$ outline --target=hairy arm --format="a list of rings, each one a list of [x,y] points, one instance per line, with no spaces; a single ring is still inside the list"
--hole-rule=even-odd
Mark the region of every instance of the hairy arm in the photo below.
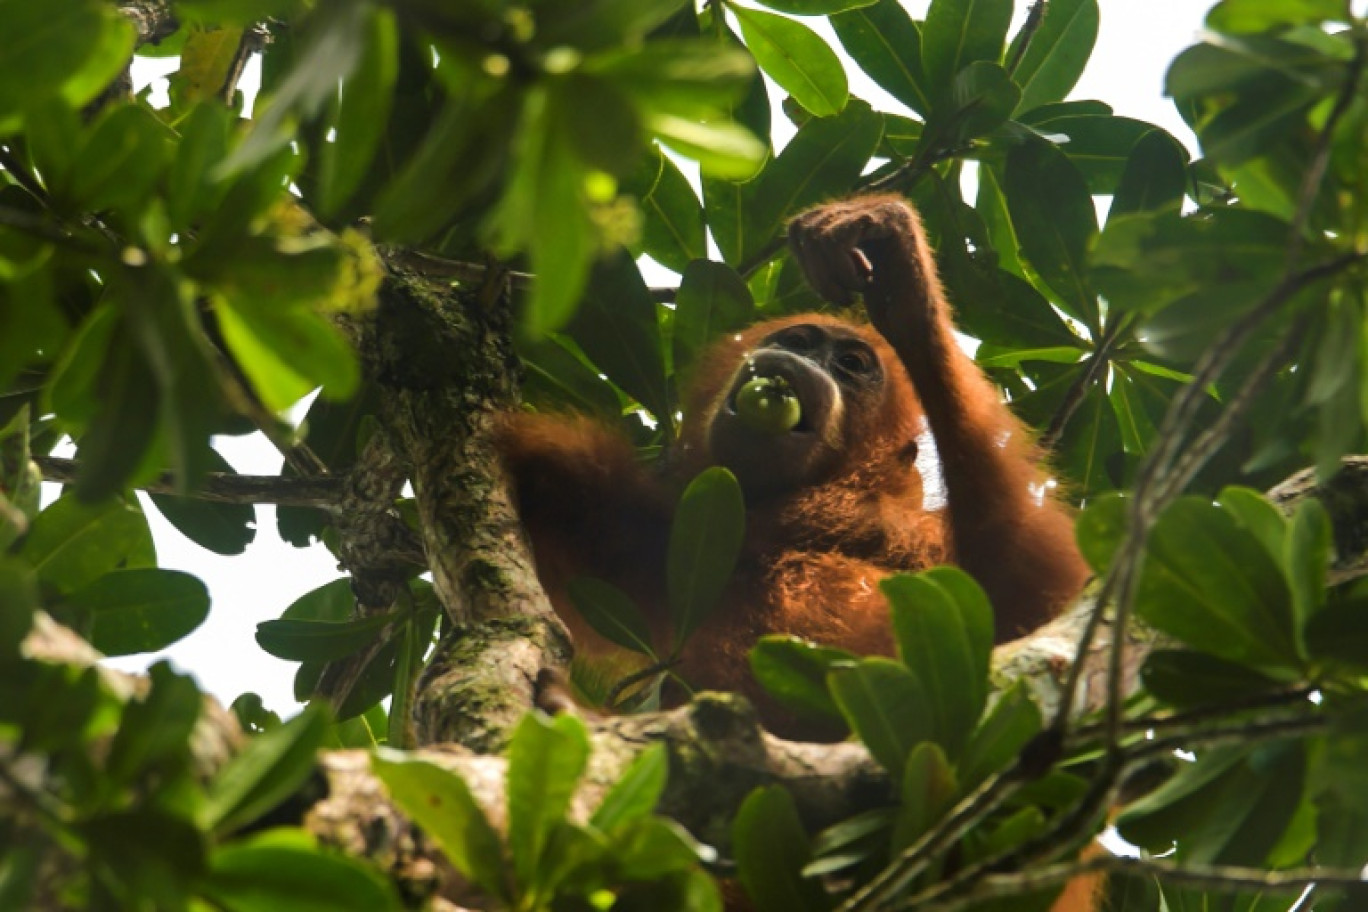
[[[617,582],[623,573],[642,571],[662,562],[672,500],[660,482],[643,468],[628,440],[588,418],[522,413],[504,415],[495,437],[517,498],[521,517],[531,537],[539,568],[563,583],[578,575],[596,576]]]
[[[947,511],[955,561],[982,583],[997,610],[999,639],[1018,635],[1040,624],[1081,587],[1089,572],[1074,546],[1071,516],[1047,491],[1048,476],[1026,428],[1008,411],[998,391],[960,347],[954,335],[952,318],[919,219],[911,206],[896,196],[875,196],[829,204],[800,215],[789,228],[795,254],[817,292],[833,302],[847,303],[860,292],[872,323],[896,351],[917,392],[937,446],[947,494]]]

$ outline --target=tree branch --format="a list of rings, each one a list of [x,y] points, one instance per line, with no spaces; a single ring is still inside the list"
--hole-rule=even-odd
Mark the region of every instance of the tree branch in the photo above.
[[[163,473],[151,481],[140,485],[140,489],[149,493],[183,496],[208,502],[230,504],[269,504],[327,509],[335,509],[343,497],[345,482],[342,478],[329,476],[308,478],[271,475],[267,476],[218,473],[207,473],[195,491],[185,495],[178,491],[175,478],[169,473]],[[34,455],[33,460],[43,474],[44,480],[66,484],[74,482],[81,466],[77,460],[49,456]]]

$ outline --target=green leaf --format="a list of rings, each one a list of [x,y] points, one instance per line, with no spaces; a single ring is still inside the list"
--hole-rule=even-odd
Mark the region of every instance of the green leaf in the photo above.
[[[1045,104],[1062,101],[1077,82],[1091,56],[1098,32],[1099,13],[1097,0],[1053,0],[1045,7],[1043,20],[1033,36],[1019,31],[1005,55],[1009,61],[1021,54],[1019,62],[1011,75],[1022,91],[1017,111],[1031,111]],[[1022,53],[1021,43],[1027,39],[1029,43]]]
[[[20,646],[32,626],[33,614],[38,605],[38,588],[30,567],[24,561],[9,555],[0,555],[0,659],[9,662],[17,658]]]
[[[1136,610],[1144,620],[1200,650],[1234,662],[1286,672],[1299,667],[1293,632],[1291,594],[1280,570],[1268,558],[1266,550],[1254,535],[1237,525],[1227,512],[1195,496],[1178,500],[1165,511],[1151,531],[1146,559],[1137,591]]]
[[[644,818],[652,812],[664,791],[668,774],[668,754],[664,744],[658,742],[649,745],[636,757],[608,792],[590,819],[590,824],[605,833],[620,826]]]
[[[95,0],[72,0],[53,6],[16,0],[0,0],[0,21],[7,23],[0,41],[0,126],[6,125],[6,119],[32,104],[31,110],[40,111],[44,101],[61,92],[70,106],[79,107],[92,99],[127,62],[135,36],[132,25],[115,10]],[[102,82],[89,78],[96,74],[105,76]]]
[[[137,568],[110,571],[71,595],[67,605],[88,617],[89,628],[88,641],[106,655],[116,656],[155,651],[175,643],[197,628],[207,617],[210,605],[209,591],[199,579],[187,573],[159,568]]]
[[[832,16],[830,22],[845,50],[874,82],[912,110],[925,117],[931,110],[930,92],[926,89],[921,57],[921,35],[919,29],[898,0],[878,0],[872,5],[868,5]]]
[[[229,833],[255,820],[295,793],[316,770],[316,755],[330,724],[327,712],[317,705],[310,705],[294,718],[276,728],[256,736],[218,773],[210,784],[200,814],[202,823],[217,834]]]
[[[1158,699],[1179,708],[1219,705],[1223,703],[1237,704],[1251,695],[1278,688],[1282,684],[1244,665],[1233,663],[1205,653],[1167,649],[1158,649],[1149,654],[1140,671],[1141,679],[1146,689]]]
[[[552,102],[559,107],[560,122],[564,124],[570,145],[583,163],[606,173],[621,177],[630,174],[639,163],[644,142],[640,114],[631,97],[620,87],[608,79],[573,72],[557,78]]]
[[[1356,669],[1368,668],[1368,607],[1361,596],[1355,595],[1332,603],[1315,614],[1305,626],[1305,636],[1307,647],[1312,655],[1319,658],[1328,658]]]
[[[1055,294],[1054,300],[1071,316],[1096,330],[1098,318],[1096,297],[1089,284],[1086,268],[1086,251],[1097,230],[1096,214],[1086,185],[1080,173],[1056,147],[1046,142],[1031,142],[1012,149],[1007,156],[1004,191],[1023,256]]]
[[[1139,141],[1158,128],[1144,121],[1110,115],[1106,116],[1071,116],[1052,119],[1044,129],[1058,148],[1077,169],[1084,179],[1091,194],[1111,194],[1116,190],[1130,156]]]
[[[729,5],[728,9],[736,17],[746,44],[765,73],[807,110],[817,117],[826,117],[839,113],[846,105],[849,96],[846,75],[839,59],[823,39],[806,26],[794,20],[749,8]]]
[[[1286,829],[1301,802],[1306,773],[1306,757],[1302,743],[1285,741],[1251,748],[1246,746],[1213,749],[1198,755],[1196,763],[1185,764],[1176,776],[1122,812],[1116,824],[1124,839],[1153,851],[1166,851],[1177,840],[1177,860],[1194,864],[1232,864],[1262,866]]]
[[[596,578],[580,576],[571,580],[567,588],[567,593],[576,612],[597,632],[610,641],[626,649],[648,656],[655,657],[651,632],[644,616],[631,597],[612,584]]]
[[[683,827],[673,820],[662,817],[642,817],[622,825],[614,835],[610,849],[615,867],[623,879],[634,881],[651,881],[696,868],[701,856],[709,860],[715,860],[715,853],[711,848],[699,845]]]
[[[750,324],[754,318],[754,303],[749,289],[738,273],[730,266],[701,258],[690,263],[684,269],[675,303],[675,317],[672,338],[675,373],[685,373],[703,350],[721,334],[740,329]]]
[[[765,690],[786,708],[802,715],[832,721],[842,721],[843,717],[827,686],[828,673],[834,668],[855,665],[858,657],[844,650],[821,646],[791,635],[769,635],[761,638],[748,654],[752,673]]]
[[[543,855],[552,832],[564,819],[576,787],[587,762],[589,746],[583,722],[571,715],[560,715],[551,720],[536,712],[524,717],[514,734],[507,751],[508,765],[506,788],[508,812],[508,842],[519,884],[526,890],[539,886],[546,871],[542,865]]]
[[[1019,680],[1000,695],[974,733],[957,768],[961,790],[966,792],[975,788],[990,775],[1006,768],[1019,754],[1029,741],[1041,731],[1043,723],[1040,711],[1031,699],[1025,683]]]
[[[753,790],[738,810],[732,825],[733,844],[738,877],[756,908],[780,910],[787,912],[820,912],[831,907],[818,880],[803,878],[800,872],[811,857],[808,841],[792,797],[781,786],[769,786]]]
[[[943,96],[961,70],[975,62],[982,61],[996,63],[1001,60],[1005,38],[1012,14],[1012,0],[932,0],[921,33],[921,53],[927,84]]]
[[[183,231],[196,221],[207,216],[221,201],[228,186],[212,177],[213,170],[226,154],[229,141],[231,112],[221,103],[214,100],[197,104],[180,124],[181,136],[167,179],[168,185],[166,193],[168,216],[174,229]]]
[[[1288,234],[1288,224],[1266,213],[1230,208],[1203,210],[1186,217],[1168,210],[1111,218],[1092,249],[1093,278],[1114,307],[1152,312],[1187,295],[1195,295],[1189,307],[1207,308],[1207,300],[1232,299],[1223,310],[1227,321],[1261,299],[1281,271]],[[1211,295],[1212,288],[1221,288],[1221,295]]]
[[[331,124],[335,134],[330,142],[322,146],[319,165],[319,205],[324,214],[335,214],[361,183],[379,146],[387,124],[399,67],[399,36],[393,12],[383,9],[373,9],[366,12],[366,22],[362,25],[364,46],[354,72],[340,85],[340,95]]]
[[[763,5],[781,12],[799,16],[807,16],[830,15],[871,5],[876,0],[762,0]]]
[[[1198,133],[1206,158],[1227,165],[1234,165],[1263,154],[1290,130],[1301,124],[1307,111],[1322,99],[1323,94],[1319,87],[1295,83],[1288,83],[1237,99],[1228,107],[1198,126]]]
[[[120,210],[132,214],[139,210],[170,163],[173,134],[147,109],[136,106],[120,106],[112,109],[98,121],[93,131],[76,155],[66,180],[52,190],[59,206],[71,212],[83,210]]]
[[[1117,185],[1108,216],[1109,220],[1116,216],[1136,212],[1173,210],[1179,208],[1186,193],[1188,153],[1167,131],[1155,129],[1147,133],[1132,147]]]
[[[190,738],[203,707],[203,698],[192,677],[175,673],[167,662],[158,662],[149,669],[150,689],[130,701],[124,708],[117,731],[110,745],[104,771],[116,782],[128,782],[140,772],[168,760],[173,761],[188,756]]]
[[[205,549],[221,555],[230,556],[242,554],[256,537],[256,512],[253,504],[214,503],[191,497],[181,497],[165,494],[149,494],[150,499],[162,515],[185,536]],[[206,455],[206,461],[212,471],[234,475],[236,470],[216,451],[211,449]]]
[[[641,249],[658,262],[673,270],[681,272],[695,259],[706,257],[707,249],[702,206],[693,189],[673,161],[653,145],[640,173],[623,190],[638,195],[643,218]]]
[[[943,817],[953,804],[958,794],[958,786],[954,770],[939,745],[925,741],[912,750],[908,758],[900,788],[900,802],[894,822],[890,852],[896,855],[909,847]]]
[[[343,336],[325,317],[306,307],[282,307],[272,304],[263,306],[244,296],[221,301],[217,311],[224,339],[242,370],[251,380],[255,390],[270,409],[278,411],[288,408],[316,387],[323,386],[325,397],[343,400],[353,394],[359,381],[359,371],[353,351]]]
[[[144,514],[116,498],[88,506],[69,494],[55,501],[36,516],[18,554],[32,566],[39,580],[61,592],[76,591],[129,561],[135,566],[143,564],[138,555],[153,554],[151,537]]]
[[[1315,499],[1308,499],[1299,504],[1292,518],[1284,556],[1287,578],[1293,599],[1293,609],[1296,626],[1299,631],[1325,604],[1328,569],[1333,553],[1334,543],[1330,517],[1321,502]]]
[[[169,811],[149,805],[99,812],[72,824],[73,835],[83,844],[86,865],[120,887],[125,894],[136,894],[152,908],[184,908],[188,891],[204,870],[207,851],[205,835],[188,820]]]
[[[331,4],[326,15],[312,15],[307,20],[307,27],[291,69],[259,114],[254,114],[251,132],[221,167],[222,176],[238,174],[264,161],[292,140],[296,119],[306,119],[318,113],[323,105],[335,99],[339,84],[351,75],[365,51],[368,5],[358,2]]]
[[[263,650],[272,655],[288,661],[309,662],[327,662],[352,654],[375,641],[386,627],[398,620],[396,612],[340,621],[283,619],[262,622],[257,625],[256,640]]]
[[[600,377],[596,368],[587,363],[583,355],[574,349],[573,342],[557,334],[549,334],[537,340],[516,339],[515,343],[525,371],[522,387],[523,400],[541,411],[573,410],[580,413],[597,415],[608,423],[621,419],[622,402],[614,386]]]
[[[650,411],[659,421],[668,426],[674,422],[671,398],[666,380],[661,338],[656,309],[636,264],[625,250],[619,250],[596,265],[583,301],[568,332],[589,358],[611,381]]]
[[[994,638],[993,613],[986,596],[972,578],[956,568],[942,567],[914,575],[897,575],[881,581],[880,588],[890,604],[900,660],[917,675],[924,687],[935,740],[952,761],[958,759],[984,708],[987,697],[989,664]]]
[[[1346,22],[1346,8],[1342,0],[1222,0],[1207,14],[1206,25],[1211,29],[1232,34],[1260,32],[1280,26],[1319,24],[1326,21]]]
[[[169,77],[169,93],[172,111],[183,111],[199,104],[216,104],[223,108],[222,99],[226,89],[236,91],[234,67],[239,64],[238,56],[247,23],[242,23],[226,27],[206,26],[191,22],[184,30],[178,70]]]
[[[854,101],[837,117],[809,119],[797,132],[780,154],[747,189],[745,219],[738,252],[742,258],[749,256],[778,236],[790,218],[805,208],[832,197],[849,193],[879,142],[884,121],[863,102]],[[719,229],[710,211],[708,224],[716,233]]]
[[[916,745],[935,737],[934,717],[925,688],[917,674],[898,662],[878,657],[864,659],[852,667],[837,667],[828,673],[828,685],[836,702],[852,728],[878,762],[896,779],[902,776],[907,757]]]
[[[746,128],[740,125],[726,122],[702,122],[660,113],[650,113],[646,124],[648,131],[662,143],[681,154],[698,161],[703,175],[740,180],[748,179],[754,175],[766,156],[766,147]]]
[[[1100,575],[1106,572],[1117,549],[1124,538],[1128,521],[1129,499],[1124,492],[1112,492],[1090,499],[1085,509],[1078,516],[1075,523],[1075,538],[1080,551],[1094,572]]]
[[[456,774],[431,762],[400,751],[380,747],[372,757],[372,769],[385,785],[395,803],[438,844],[451,863],[467,878],[504,903],[511,903],[511,891],[499,837],[463,780]]]
[[[968,65],[955,76],[948,94],[948,100],[939,106],[928,121],[924,135],[950,145],[959,145],[997,129],[1006,121],[1018,103],[1019,91],[999,64],[985,61],[978,61]]]
[[[745,508],[740,486],[729,470],[715,466],[701,472],[688,486],[681,497],[672,522],[667,555],[666,578],[667,594],[674,631],[674,649],[676,653],[713,609],[730,579],[738,558],[745,530]]]
[[[311,835],[295,828],[264,832],[214,850],[203,889],[216,905],[230,912],[271,912],[285,908],[295,912],[377,912],[404,908],[391,884],[369,865],[339,853],[320,849]]]
[[[551,48],[561,44],[567,44],[582,50],[591,50],[617,43],[634,44],[658,25],[662,24],[684,4],[684,0],[588,0],[574,5],[555,4],[538,8],[536,40],[541,46]]]
[[[1262,493],[1252,489],[1228,485],[1219,492],[1217,500],[1220,505],[1238,524],[1256,537],[1274,560],[1280,561],[1287,550],[1288,523],[1283,515]]]

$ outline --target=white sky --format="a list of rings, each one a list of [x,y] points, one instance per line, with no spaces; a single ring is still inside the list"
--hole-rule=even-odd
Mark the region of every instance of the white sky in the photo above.
[[[207,584],[213,600],[209,618],[202,627],[164,653],[109,660],[116,667],[139,671],[158,658],[169,657],[178,668],[194,673],[201,687],[227,703],[246,690],[261,694],[267,707],[286,715],[295,712],[291,683],[295,665],[269,657],[256,646],[253,636],[257,622],[277,617],[294,599],[340,575],[331,556],[321,545],[298,550],[278,539],[273,506],[257,506],[257,537],[244,556],[220,557],[197,547],[172,528],[150,504],[144,503],[162,566],[192,572]],[[1209,3],[1205,0],[1100,0],[1102,15],[1097,48],[1072,98],[1098,98],[1110,104],[1117,113],[1163,125],[1192,148],[1194,139],[1161,91],[1167,63],[1196,38]],[[217,438],[216,447],[240,471],[252,474],[278,473],[282,459],[260,435],[245,438]],[[856,70],[851,70],[851,92],[887,110],[898,110],[895,104]],[[134,70],[139,88],[157,78],[164,93],[164,75],[175,68],[174,60],[141,60]],[[916,19],[922,17],[930,0],[909,0],[904,4]],[[243,84],[253,95],[259,80],[259,68],[252,66]],[[1027,0],[1018,0],[1018,20],[1024,13]]]

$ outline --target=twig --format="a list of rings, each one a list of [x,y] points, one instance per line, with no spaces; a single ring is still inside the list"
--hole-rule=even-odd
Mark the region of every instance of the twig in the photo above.
[[[859,910],[881,908],[886,901],[924,871],[931,861],[948,849],[982,820],[1012,797],[1026,781],[1020,775],[1020,760],[1010,768],[986,780],[972,793],[960,801],[943,820],[905,850],[885,868],[853,894],[838,908],[838,912],[855,912]]]
[[[1368,883],[1357,870],[1334,868],[1299,868],[1271,871],[1239,866],[1183,863],[1162,859],[1102,855],[1076,861],[1046,866],[1029,871],[987,875],[979,879],[972,891],[956,897],[914,906],[920,912],[953,912],[990,899],[1017,896],[1070,881],[1076,877],[1096,873],[1158,878],[1168,882],[1207,891],[1254,891],[1297,894],[1313,886],[1358,886]],[[893,907],[901,910],[913,908],[914,899]]]
[[[1302,703],[1318,688],[1311,686],[1303,686],[1288,690],[1255,694],[1241,699],[1162,716],[1128,720],[1123,723],[1123,730],[1129,733],[1160,732],[1191,728],[1197,725],[1229,718],[1238,713]],[[1103,724],[1094,723],[1076,728],[1070,735],[1065,749],[1071,751],[1103,735],[1105,731]]]
[[[342,499],[345,480],[341,477],[291,477],[209,473],[201,480],[200,487],[184,496],[207,502],[230,504],[251,504],[266,503],[286,506],[332,508]],[[36,454],[33,458],[46,480],[65,484],[74,482],[80,470],[80,463],[75,460]],[[169,473],[164,473],[153,480],[140,485],[140,489],[153,494],[178,495],[175,478]]]
[[[504,269],[503,267],[450,259],[421,251],[394,248],[387,251],[385,257],[387,261],[397,263],[425,276],[436,278],[448,278],[463,282],[482,283],[492,271],[501,270],[512,288],[522,291],[528,290],[537,279],[533,273]],[[669,286],[652,286],[647,289],[652,300],[658,303],[671,303],[676,300],[678,288]]]

